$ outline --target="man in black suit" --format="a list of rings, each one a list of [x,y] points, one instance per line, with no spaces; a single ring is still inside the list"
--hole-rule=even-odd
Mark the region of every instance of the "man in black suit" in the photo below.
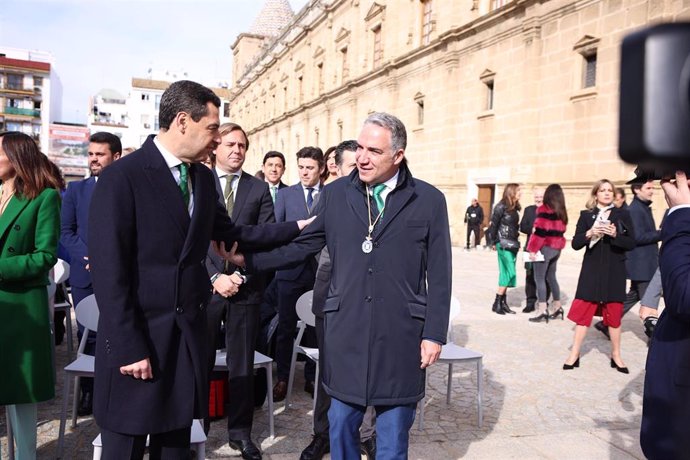
[[[269,151],[264,156],[262,166],[262,171],[264,174],[265,180],[268,184],[273,202],[275,203],[278,190],[288,186],[282,182],[282,177],[285,171],[285,157],[281,152],[275,151]]]
[[[147,139],[142,148],[109,166],[101,175],[93,196],[89,219],[89,250],[94,290],[100,311],[95,364],[94,414],[102,436],[104,459],[124,458],[143,459],[146,437],[150,433],[150,459],[188,459],[191,427],[194,418],[203,418],[207,410],[208,377],[207,372],[206,309],[211,292],[205,261],[210,241],[238,242],[250,249],[292,239],[304,223],[269,224],[255,227],[234,225],[218,198],[212,171],[197,163],[217,148],[220,99],[208,88],[192,81],[179,81],[170,85],[161,98],[159,115],[160,131]]]
[[[277,381],[273,390],[274,401],[282,401],[286,396],[292,350],[297,322],[296,302],[303,293],[313,289],[317,262],[315,258],[310,258],[303,263],[291,268],[277,271],[275,277],[277,284],[279,320],[278,324],[276,346]],[[300,183],[280,190],[277,196],[275,206],[276,222],[282,222],[308,218],[317,196],[321,191],[320,177],[324,169],[323,153],[319,147],[304,147],[296,153]],[[305,391],[313,394],[314,377],[315,371],[313,364],[310,360],[305,365]],[[311,335],[311,340],[315,341],[313,328],[308,328],[306,333]]]
[[[214,367],[216,345],[221,322],[225,322],[225,343],[227,351],[227,363],[229,378],[229,396],[227,420],[230,447],[240,450],[244,459],[258,460],[262,458],[260,451],[250,438],[254,409],[254,381],[253,360],[259,326],[259,307],[265,285],[263,276],[257,274],[247,278],[234,266],[228,264],[211,248],[206,259],[208,274],[214,288],[214,293],[208,307],[209,373]],[[273,204],[267,183],[258,179],[242,170],[249,144],[246,134],[238,124],[226,123],[219,127],[221,141],[215,152],[216,165],[214,172],[218,178],[217,191],[233,222],[240,225],[254,225],[275,222]]]
[[[536,209],[543,203],[544,189],[540,187],[534,187],[533,192],[534,204],[526,207],[523,212],[522,218],[520,222],[520,232],[526,234],[527,236],[524,248],[526,249],[531,235],[536,217]],[[530,313],[535,311],[535,307],[537,300],[537,293],[536,282],[534,277],[533,262],[525,262],[525,273],[526,271],[525,283],[526,307],[521,311],[524,313]],[[550,290],[547,284],[547,300],[550,295]]]

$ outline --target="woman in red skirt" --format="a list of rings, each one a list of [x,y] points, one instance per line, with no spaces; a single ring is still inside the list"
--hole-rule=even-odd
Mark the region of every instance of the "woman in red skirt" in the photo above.
[[[585,210],[581,211],[571,246],[576,250],[586,248],[575,296],[567,317],[576,323],[574,338],[570,354],[562,367],[565,371],[579,366],[581,345],[595,315],[603,317],[604,324],[609,330],[612,348],[610,366],[620,372],[629,373],[620,355],[620,345],[621,333],[620,328],[626,283],[625,252],[635,247],[632,223],[628,211],[613,206],[614,186],[610,181],[603,179],[594,184]]]

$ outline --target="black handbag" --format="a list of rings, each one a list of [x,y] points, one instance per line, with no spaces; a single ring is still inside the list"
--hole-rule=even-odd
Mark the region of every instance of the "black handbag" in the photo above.
[[[501,238],[500,237],[499,241],[501,248],[509,250],[516,250],[520,248],[519,242],[518,241]]]

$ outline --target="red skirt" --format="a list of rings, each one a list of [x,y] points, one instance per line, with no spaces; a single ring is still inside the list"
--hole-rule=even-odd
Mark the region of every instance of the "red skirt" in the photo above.
[[[591,302],[579,299],[574,299],[567,315],[569,319],[578,325],[590,327],[593,316],[599,316],[603,318],[603,324],[608,327],[620,328],[623,309],[623,303],[619,302]]]

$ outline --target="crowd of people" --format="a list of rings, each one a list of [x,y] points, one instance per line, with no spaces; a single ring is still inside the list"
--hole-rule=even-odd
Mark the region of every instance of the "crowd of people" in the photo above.
[[[305,344],[319,347],[319,381],[312,365],[305,365],[305,391],[316,396],[312,439],[299,458],[320,459],[329,451],[333,459],[406,457],[416,405],[424,397],[426,369],[438,359],[447,334],[452,272],[448,213],[443,192],[413,176],[406,163],[407,133],[402,121],[388,113],[372,113],[365,119],[357,139],[346,140],[325,150],[307,145],[295,153],[299,182],[290,187],[281,181],[287,164],[282,152],[266,152],[261,170],[253,174],[243,170],[250,141],[240,124],[219,122],[219,98],[197,82],[174,82],[161,97],[158,134],[150,136],[140,149],[125,156],[118,137],[108,133],[93,133],[88,150],[90,176],[66,187],[60,173],[29,136],[18,133],[0,133],[0,304],[4,369],[9,369],[0,386],[0,404],[7,405],[20,459],[36,457],[36,403],[54,398],[54,375],[47,284],[58,255],[70,262],[71,295],[74,305],[94,293],[101,314],[97,333],[87,338],[86,353],[96,355],[95,380],[82,380],[79,415],[93,414],[101,432],[104,458],[143,458],[148,436],[150,458],[188,459],[191,421],[202,417],[209,432],[209,387],[218,348],[225,349],[229,395],[227,421],[228,444],[246,459],[262,459],[262,453],[252,438],[254,407],[263,403],[262,376],[252,368],[255,349],[273,355],[278,373],[272,396],[276,402],[286,398],[299,297],[312,290],[315,327],[305,334]],[[629,373],[621,355],[621,317],[640,300],[640,313],[652,333],[662,289],[658,245],[661,236],[650,211],[654,182],[639,177],[632,181],[633,202],[626,204],[625,192],[604,179],[595,183],[572,237],[572,249],[584,251],[579,281],[566,317],[575,323],[574,340],[562,369],[571,370],[580,367],[580,349],[594,316],[603,318],[594,326],[611,340],[610,366],[618,372]],[[516,263],[522,249],[526,271],[524,313],[533,313],[529,321],[542,324],[566,316],[556,267],[566,243],[569,218],[562,186],[554,184],[534,189],[534,204],[522,209],[520,184],[510,182],[490,214],[475,198],[466,210],[467,250],[478,244],[486,216],[490,219],[484,235],[498,259],[498,285],[492,311],[500,315],[516,314],[507,301],[507,289],[518,286]],[[62,326],[59,318],[54,325],[58,337]],[[29,350],[32,360],[21,358]]]

